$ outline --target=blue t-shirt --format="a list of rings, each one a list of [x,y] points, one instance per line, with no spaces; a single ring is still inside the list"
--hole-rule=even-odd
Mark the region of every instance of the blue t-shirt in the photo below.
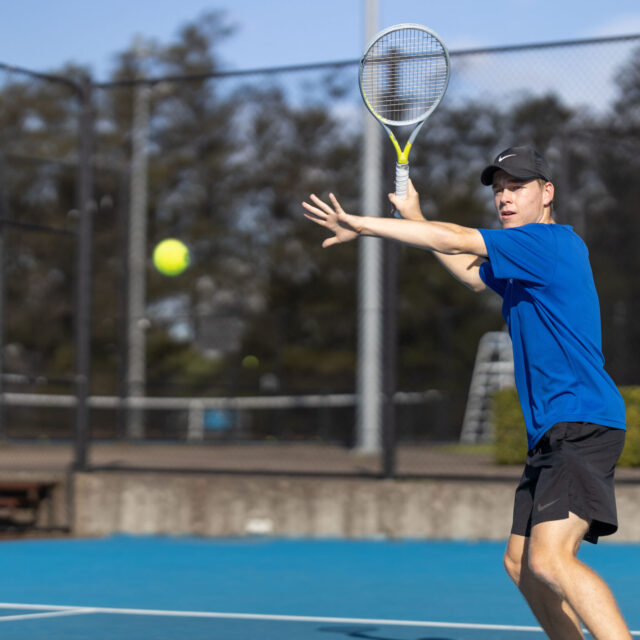
[[[516,385],[526,424],[529,448],[533,448],[546,431],[559,421],[588,422],[625,430],[625,408],[623,400],[611,378],[605,371],[601,343],[601,324],[599,303],[586,246],[569,225],[534,223],[515,228],[499,230],[480,230],[487,248],[489,260],[480,266],[480,275],[484,283],[503,298],[502,312],[508,326],[513,346]]]

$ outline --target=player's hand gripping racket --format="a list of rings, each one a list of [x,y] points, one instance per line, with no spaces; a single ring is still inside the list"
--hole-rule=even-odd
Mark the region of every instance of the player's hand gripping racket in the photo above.
[[[385,29],[375,36],[365,51],[360,62],[359,75],[360,90],[367,108],[385,129],[397,153],[395,192],[398,197],[406,198],[409,175],[409,155],[414,141],[421,127],[443,98],[449,82],[450,64],[448,51],[438,35],[426,27],[416,24],[400,24]],[[391,127],[407,127],[414,126],[405,144],[402,148]]]

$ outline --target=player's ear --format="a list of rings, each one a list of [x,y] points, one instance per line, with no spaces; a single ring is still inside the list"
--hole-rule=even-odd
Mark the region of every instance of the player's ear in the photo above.
[[[554,199],[554,187],[553,183],[549,182],[545,182],[543,185],[543,206],[550,206]]]

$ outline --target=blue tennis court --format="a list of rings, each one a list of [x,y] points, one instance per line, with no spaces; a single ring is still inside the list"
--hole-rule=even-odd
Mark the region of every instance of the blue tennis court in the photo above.
[[[544,636],[521,597],[502,571],[503,543],[392,541],[285,540],[260,538],[216,539],[118,536],[106,539],[65,539],[9,541],[0,544],[3,578],[0,582],[0,635],[13,640],[72,640],[78,638],[129,640],[142,638],[247,640],[259,637],[268,640],[310,640],[350,638],[377,640],[514,640]],[[640,563],[640,545],[602,544],[597,548],[585,545],[581,556],[608,580],[631,627],[639,630],[637,568]]]

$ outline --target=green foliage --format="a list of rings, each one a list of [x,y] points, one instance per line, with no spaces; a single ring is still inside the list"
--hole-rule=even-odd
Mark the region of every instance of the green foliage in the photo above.
[[[621,387],[620,390],[626,405],[626,409],[627,431],[624,449],[619,464],[626,467],[633,467],[640,466],[640,387],[635,386],[633,387]]]
[[[208,358],[190,345],[173,339],[164,332],[155,331],[148,336],[147,347],[148,356],[154,365],[151,369],[148,381],[148,391],[150,395],[166,393],[179,388],[181,394],[186,390],[196,395],[221,384],[220,374],[223,369],[223,361],[219,358]]]
[[[495,437],[495,459],[498,464],[519,464],[525,462],[527,450],[526,430],[517,394],[514,389],[504,389],[495,393],[492,400],[492,413]],[[640,466],[640,387],[621,387],[620,391],[626,406],[627,433],[624,450],[619,461],[619,466],[628,467]]]
[[[526,459],[527,449],[526,429],[516,389],[503,389],[498,391],[493,395],[491,408],[495,441],[495,459],[498,464],[517,464],[524,463]]]

